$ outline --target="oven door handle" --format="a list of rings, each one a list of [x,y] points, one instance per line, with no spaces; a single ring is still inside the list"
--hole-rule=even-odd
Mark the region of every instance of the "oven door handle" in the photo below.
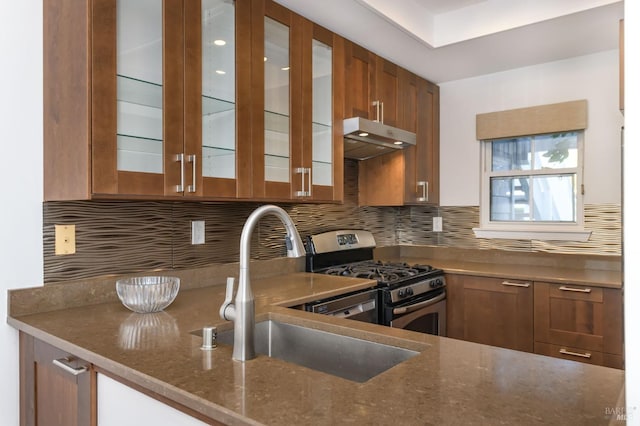
[[[425,307],[427,307],[437,303],[445,299],[446,297],[446,292],[443,293],[434,298],[427,300],[411,305],[402,307],[394,308],[392,313],[395,315],[399,315],[409,313]]]

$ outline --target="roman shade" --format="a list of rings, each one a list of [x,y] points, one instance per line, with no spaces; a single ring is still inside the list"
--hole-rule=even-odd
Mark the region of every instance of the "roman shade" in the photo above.
[[[489,140],[539,134],[554,133],[584,129],[587,127],[587,100],[577,100],[561,103],[551,104],[480,114],[476,114],[476,140]]]

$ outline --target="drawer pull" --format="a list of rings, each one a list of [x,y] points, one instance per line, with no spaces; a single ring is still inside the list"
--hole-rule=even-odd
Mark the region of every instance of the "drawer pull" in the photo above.
[[[53,364],[67,372],[75,376],[82,374],[88,370],[86,366],[74,367],[70,365],[71,359],[69,358],[62,358],[58,359],[54,359]]]
[[[563,348],[562,348],[558,351],[562,354],[566,355],[575,356],[583,358],[590,359],[591,357],[591,353],[586,353],[588,352],[582,353],[580,353],[569,351]]]
[[[503,280],[502,285],[506,286],[519,287],[527,288],[530,287],[530,283],[517,283],[508,281],[504,281]]]
[[[562,286],[558,289],[562,291],[567,291],[585,293],[590,293],[592,289],[588,288],[574,288]]]

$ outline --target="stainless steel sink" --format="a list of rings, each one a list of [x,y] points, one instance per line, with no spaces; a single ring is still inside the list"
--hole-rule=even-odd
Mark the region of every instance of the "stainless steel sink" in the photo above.
[[[255,347],[256,353],[265,355],[346,379],[362,383],[400,363],[420,353],[407,349],[300,326],[271,320],[256,323],[255,336]],[[218,343],[233,345],[233,330],[218,333]]]

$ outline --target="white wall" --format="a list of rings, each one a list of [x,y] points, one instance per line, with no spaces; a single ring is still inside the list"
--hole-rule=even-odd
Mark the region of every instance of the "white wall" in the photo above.
[[[0,209],[0,268],[2,275],[0,282],[0,382],[0,411],[3,425],[19,425],[18,339],[16,330],[6,324],[7,289],[40,285],[43,281],[42,238],[42,18],[42,0],[2,1],[0,16],[0,51],[2,55],[2,65],[0,69],[0,134],[3,160],[0,169],[0,180],[3,184],[3,200]]]
[[[618,110],[618,50],[580,57],[441,84],[441,146],[441,206],[479,206],[480,168],[480,143],[475,140],[475,114],[581,99],[588,99],[588,127],[585,133],[585,193],[584,202],[588,204],[609,203],[620,203],[620,129],[624,120]]]

